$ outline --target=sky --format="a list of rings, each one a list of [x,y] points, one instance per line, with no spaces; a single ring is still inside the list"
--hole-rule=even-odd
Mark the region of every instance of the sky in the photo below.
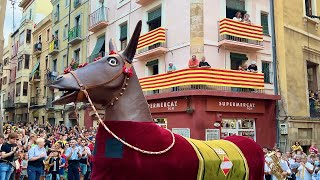
[[[9,0],[7,0],[6,12],[4,26],[4,32],[5,46],[7,45],[8,41],[8,37],[13,31],[13,11],[11,3]],[[18,3],[19,4],[21,0],[14,0],[16,1],[14,14],[15,16],[15,30],[19,27],[22,15],[22,11],[20,7],[18,7]]]

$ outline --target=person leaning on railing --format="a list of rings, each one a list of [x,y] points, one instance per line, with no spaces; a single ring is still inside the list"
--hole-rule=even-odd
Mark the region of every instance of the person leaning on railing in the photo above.
[[[191,59],[190,59],[188,64],[189,68],[198,68],[199,66],[199,61],[196,57],[196,55],[193,55]]]
[[[206,58],[207,57],[203,56],[201,62],[199,63],[199,67],[204,68],[211,68],[211,67],[207,61],[206,63]]]
[[[169,62],[169,66],[167,70],[168,73],[170,73],[174,71],[176,71],[176,67],[174,66],[172,62]]]

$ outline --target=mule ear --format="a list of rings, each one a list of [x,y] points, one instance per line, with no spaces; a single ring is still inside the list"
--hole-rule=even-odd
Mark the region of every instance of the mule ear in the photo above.
[[[109,42],[109,52],[113,52],[111,51],[118,53],[116,46],[114,42],[114,40],[112,37]]]
[[[141,31],[142,23],[141,19],[137,24],[134,32],[128,44],[128,45],[122,54],[130,64],[131,64],[135,55],[139,39]]]

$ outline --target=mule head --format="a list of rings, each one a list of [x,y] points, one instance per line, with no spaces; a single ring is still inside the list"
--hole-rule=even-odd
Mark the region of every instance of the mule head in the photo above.
[[[53,102],[55,105],[59,105],[66,104],[73,102],[87,102],[86,98],[81,91],[80,83],[86,88],[90,96],[91,100],[95,103],[99,104],[103,104],[108,101],[118,93],[122,86],[126,76],[123,72],[124,66],[132,64],[133,59],[136,52],[137,47],[142,25],[141,21],[139,21],[131,38],[131,39],[123,53],[118,53],[112,39],[110,40],[109,45],[109,49],[110,55],[103,58],[87,65],[74,71],[75,76],[70,73],[65,74],[58,77],[53,83],[50,87],[58,89],[64,92],[63,96]]]

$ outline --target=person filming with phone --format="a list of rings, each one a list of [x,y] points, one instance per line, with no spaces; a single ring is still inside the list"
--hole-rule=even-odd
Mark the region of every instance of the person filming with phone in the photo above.
[[[0,180],[9,180],[12,173],[13,173],[15,166],[14,161],[14,157],[18,150],[18,148],[16,144],[17,134],[15,133],[10,133],[8,137],[8,141],[4,143],[1,147],[0,152]]]

